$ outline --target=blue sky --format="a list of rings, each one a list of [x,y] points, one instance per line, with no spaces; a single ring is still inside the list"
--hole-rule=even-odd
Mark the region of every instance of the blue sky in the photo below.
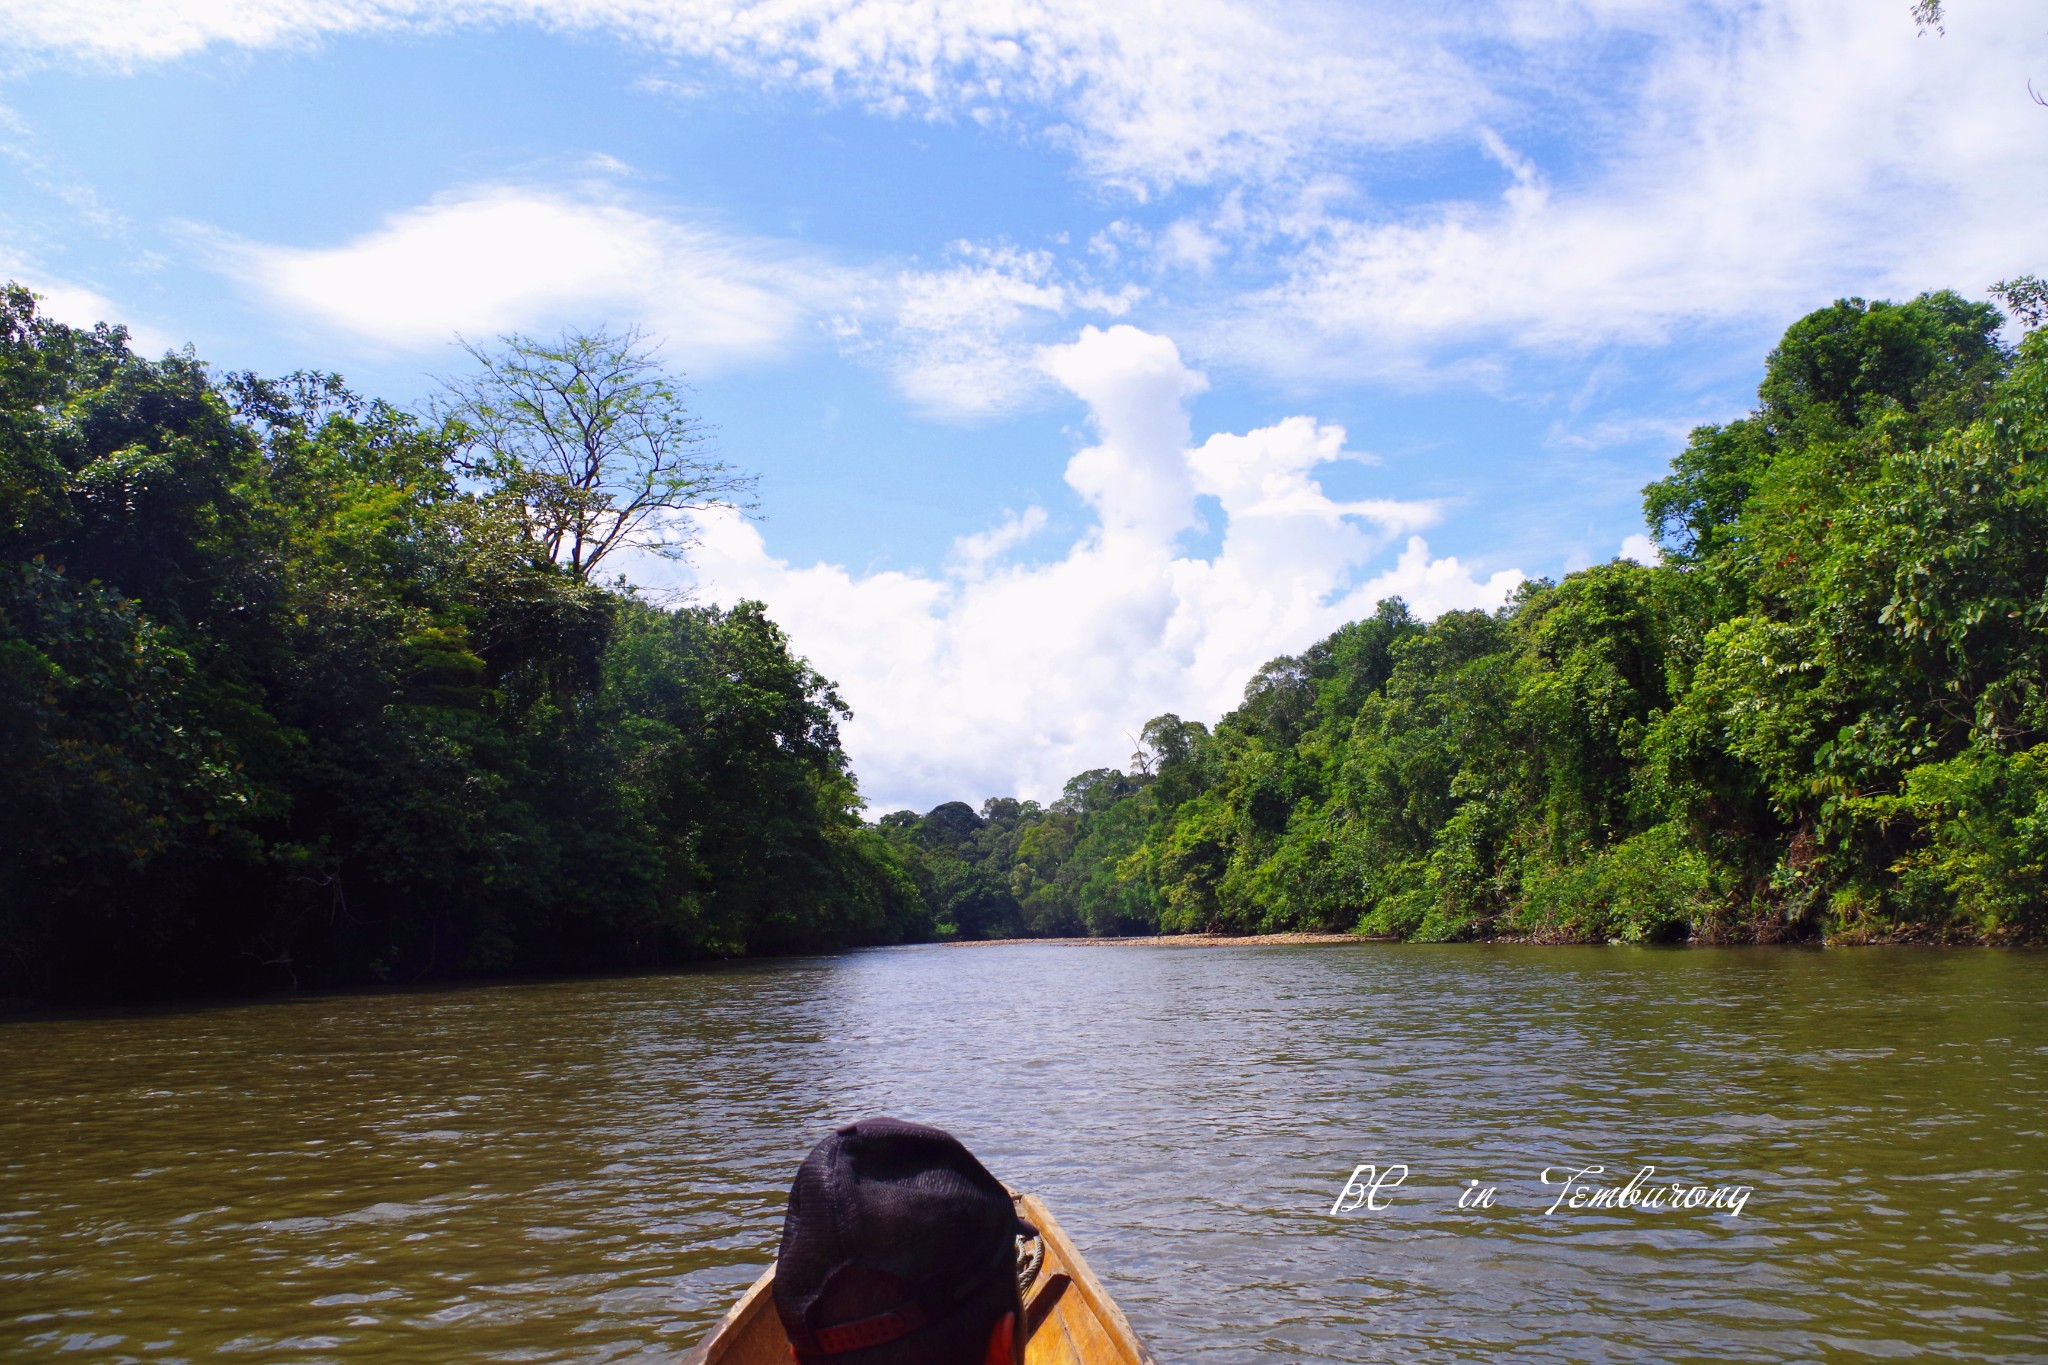
[[[362,390],[413,403],[464,363],[452,337],[642,325],[687,375],[725,458],[761,474],[761,519],[707,518],[692,567],[635,561],[636,578],[712,602],[759,596],[856,709],[847,742],[876,809],[1013,792],[1045,799],[1079,768],[1122,763],[1143,720],[1165,709],[1213,721],[1256,668],[1398,592],[1426,611],[1495,604],[1519,581],[1646,549],[1637,498],[1694,426],[1746,408],[1770,343],[1791,319],[1842,294],[1893,297],[2047,269],[2048,118],[2025,84],[2048,85],[2048,14],[2022,0],[1953,0],[1944,34],[1919,34],[1903,0],[1592,1],[1443,7],[1198,1],[1109,7],[1050,0],[151,0],[0,0],[0,273],[26,281],[66,320],[123,319],[150,349],[189,343],[222,368],[341,370]]]

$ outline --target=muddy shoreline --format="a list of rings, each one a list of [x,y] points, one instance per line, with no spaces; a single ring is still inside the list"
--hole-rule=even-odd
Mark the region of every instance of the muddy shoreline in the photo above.
[[[1142,944],[1183,947],[1245,945],[1351,944],[1400,941],[1389,937],[1333,932],[1290,932],[1252,935],[1192,934],[1093,937],[1017,938],[943,941],[935,946],[956,947],[989,947],[1021,944],[1107,946]]]
[[[1291,945],[1388,944],[1409,942],[1394,936],[1330,932],[1291,932],[1242,935],[1203,933],[1094,937],[1011,938],[939,941],[922,945],[957,948],[1020,945],[1103,946],[1144,945],[1182,947]],[[1673,948],[1749,946],[1800,948],[1887,947],[1992,947],[2008,949],[2039,948],[2038,944],[1988,942],[1981,939],[1946,939],[1929,935],[1902,934],[1889,936],[1817,936],[1764,940],[1680,939],[1664,943],[1635,945]],[[1502,945],[1556,947],[1604,946],[1599,940],[1504,936],[1458,942],[1457,946]],[[1622,946],[1623,940],[1606,940],[1605,946]]]

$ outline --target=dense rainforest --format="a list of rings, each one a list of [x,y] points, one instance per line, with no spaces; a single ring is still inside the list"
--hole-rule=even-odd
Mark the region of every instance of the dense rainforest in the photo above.
[[[1897,305],[1846,299],[1796,322],[1771,354],[1752,414],[1698,431],[1644,500],[1662,563],[1615,562],[1526,586],[1499,612],[1455,611],[1422,623],[1398,600],[1250,679],[1242,705],[1211,727],[1167,714],[1148,723],[1130,769],[1081,773],[1048,808],[1008,799],[885,816],[881,831],[900,846],[943,933],[967,935],[1355,930],[1429,941],[1511,936],[1549,941],[2040,940],[2048,931],[2048,332],[2003,346],[1999,311],[1944,291]],[[2042,322],[2041,283],[2025,277],[2003,293],[2023,323]]]
[[[1417,620],[1398,599],[1251,678],[1243,704],[1212,727],[1166,714],[1148,723],[1129,765],[1079,774],[1049,806],[1004,797],[868,822],[837,731],[847,708],[756,604],[666,607],[592,571],[646,511],[506,435],[535,401],[487,402],[548,371],[485,356],[483,387],[426,416],[357,397],[332,376],[216,375],[189,354],[139,358],[118,327],[68,328],[15,287],[0,295],[0,927],[0,1000],[58,1000],[242,991],[499,972],[644,967],[714,956],[951,937],[1352,929],[1418,939],[1771,941],[1810,936],[2021,942],[2048,930],[2048,332],[2004,346],[1998,310],[1943,292],[1896,305],[1847,299],[1797,322],[1770,356],[1753,414],[1698,431],[1644,498],[1662,563],[1615,562],[1526,587],[1503,609]],[[716,467],[661,461],[686,428],[640,425],[651,508]],[[2038,324],[2038,289],[2007,301]]]
[[[837,730],[845,708],[756,604],[665,609],[586,573],[602,537],[609,500],[528,464],[458,419],[434,422],[356,397],[330,376],[214,376],[190,355],[138,358],[118,328],[74,329],[42,318],[19,288],[0,294],[0,770],[0,1000],[63,1000],[242,991],[494,972],[650,966],[698,957],[899,940],[928,932],[921,897],[886,838],[865,824]]]

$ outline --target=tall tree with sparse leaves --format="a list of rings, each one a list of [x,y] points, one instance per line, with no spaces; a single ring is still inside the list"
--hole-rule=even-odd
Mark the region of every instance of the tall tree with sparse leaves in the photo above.
[[[749,506],[756,480],[709,455],[711,431],[688,407],[680,379],[668,373],[643,332],[599,329],[544,341],[518,334],[502,337],[497,351],[463,343],[478,369],[447,381],[438,406],[465,446],[464,468],[518,509],[528,533],[547,558],[587,582],[610,555],[629,547],[672,558],[683,554],[691,540],[690,512]]]

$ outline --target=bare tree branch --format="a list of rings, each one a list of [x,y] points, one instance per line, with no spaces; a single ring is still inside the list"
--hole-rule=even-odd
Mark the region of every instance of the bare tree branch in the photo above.
[[[601,562],[624,546],[680,559],[693,539],[687,513],[711,507],[751,508],[755,479],[705,455],[711,432],[685,405],[681,380],[669,376],[642,331],[597,329],[545,342],[517,334],[501,337],[499,351],[459,342],[480,368],[474,374],[444,382],[439,414],[456,424],[465,446],[464,470],[518,505],[527,535],[546,556],[587,581]]]

